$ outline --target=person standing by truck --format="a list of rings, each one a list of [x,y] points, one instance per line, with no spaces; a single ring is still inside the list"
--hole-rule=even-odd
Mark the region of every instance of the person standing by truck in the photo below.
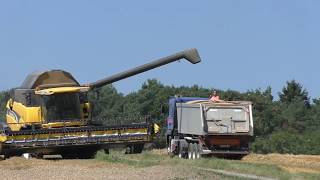
[[[219,96],[218,96],[216,91],[214,90],[209,97],[210,101],[215,102],[221,102],[222,100],[221,101]]]

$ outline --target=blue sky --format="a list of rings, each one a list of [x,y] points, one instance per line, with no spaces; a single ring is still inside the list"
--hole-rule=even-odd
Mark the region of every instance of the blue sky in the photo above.
[[[320,73],[319,69],[320,61],[320,1],[295,0],[253,1],[216,1],[212,0],[204,1],[185,0],[167,1],[82,1],[78,0],[70,1],[0,1],[0,58],[1,62],[0,81],[0,91],[20,85],[27,74],[35,70],[58,69],[64,69],[70,72],[82,83],[91,82],[107,76],[190,47],[197,47],[202,57],[202,63],[195,65],[182,61],[118,82],[114,84],[121,93],[128,93],[137,90],[147,78],[156,78],[166,85],[191,85],[196,84],[209,88],[232,89],[244,92],[251,89],[272,87],[275,95],[281,90],[287,80],[294,79],[303,84],[313,98],[320,97]]]

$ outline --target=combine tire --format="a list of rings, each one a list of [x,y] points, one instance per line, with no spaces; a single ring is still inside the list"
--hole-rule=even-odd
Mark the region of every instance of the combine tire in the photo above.
[[[93,159],[95,157],[97,150],[93,149],[95,150],[89,150],[82,152],[78,152],[78,158],[81,159]]]
[[[133,153],[135,154],[142,153],[143,147],[144,149],[144,144],[137,144],[133,145]]]
[[[134,144],[132,145],[128,145],[126,148],[126,150],[125,154],[137,154],[142,153],[142,152],[144,145],[145,144]]]
[[[78,155],[77,156],[77,152],[71,152],[68,150],[64,150],[66,151],[61,152],[61,155],[63,159],[77,159]]]
[[[107,148],[105,149],[104,150],[105,155],[106,154],[110,154],[110,150]]]
[[[63,159],[93,159],[95,156],[98,149],[94,147],[80,147],[82,148],[78,148],[66,149],[61,152],[61,155]]]

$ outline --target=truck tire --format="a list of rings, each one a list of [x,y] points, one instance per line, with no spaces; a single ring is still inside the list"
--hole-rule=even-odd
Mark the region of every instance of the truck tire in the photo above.
[[[178,156],[180,158],[185,158],[185,152],[184,154],[182,143],[179,143]]]
[[[196,159],[197,148],[197,144],[196,143],[192,143],[192,147],[193,145],[192,150],[193,150],[192,153],[192,159]]]
[[[195,151],[195,159],[199,159],[201,157],[200,152],[200,145],[196,143],[194,145],[195,149],[194,153]]]
[[[194,147],[193,143],[188,143],[188,157],[187,155],[188,159],[193,159],[194,153]]]
[[[183,158],[183,153],[181,148],[179,148],[178,156],[179,158]]]
[[[167,137],[167,154],[171,156],[172,152],[171,151],[171,147],[172,141],[171,143],[172,140],[170,136],[168,139]]]

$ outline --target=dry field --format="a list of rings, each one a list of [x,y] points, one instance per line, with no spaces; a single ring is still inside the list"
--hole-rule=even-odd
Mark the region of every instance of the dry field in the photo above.
[[[68,179],[72,180],[105,179],[147,179],[145,180],[154,179],[203,179],[202,177],[209,179],[220,179],[221,176],[214,174],[202,176],[197,170],[192,170],[182,167],[173,168],[170,166],[165,166],[159,165],[140,168],[119,163],[112,163],[95,160],[47,160],[31,159],[27,160],[19,157],[16,157],[0,162],[0,169],[1,179],[15,180],[46,179]]]
[[[57,159],[53,160],[43,159],[26,159],[19,157],[15,157],[5,160],[0,161],[0,169],[1,179],[13,179],[17,180],[22,179],[106,179],[241,179],[241,177],[228,176],[223,174],[205,170],[206,169],[218,169],[238,173],[268,177],[276,179],[320,179],[320,156],[298,155],[286,155],[272,154],[266,155],[252,154],[239,161],[224,160],[212,158],[207,158],[199,160],[183,160],[176,158],[171,159],[162,151],[154,151],[138,155],[121,155],[117,154],[106,155],[101,153],[97,155],[97,159],[87,160],[67,160]]]
[[[320,173],[320,156],[308,155],[294,155],[284,154],[286,155],[280,154],[270,154],[266,155],[256,154],[251,154],[251,155],[244,157],[242,161],[256,163],[271,164],[276,165],[292,173]]]

